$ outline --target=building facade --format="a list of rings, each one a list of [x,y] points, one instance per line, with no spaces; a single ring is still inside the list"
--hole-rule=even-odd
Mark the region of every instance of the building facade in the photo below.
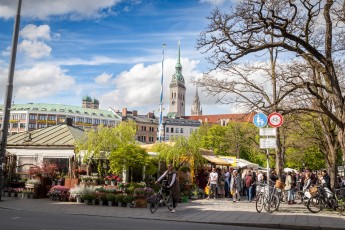
[[[136,110],[130,111],[127,110],[127,108],[123,108],[121,114],[119,110],[117,113],[120,117],[121,116],[123,121],[133,121],[135,122],[137,127],[136,136],[136,140],[140,142],[148,144],[155,143],[157,139],[157,135],[158,131],[159,121],[155,116],[153,112],[149,112],[148,114],[144,115],[139,115],[137,111]]]
[[[165,118],[164,121],[163,125],[164,129],[163,138],[164,141],[172,141],[177,138],[181,136],[187,138],[194,132],[198,129],[201,124],[201,122],[196,120],[191,120],[175,118]]]
[[[247,113],[249,114],[244,113],[242,114],[224,114],[210,115],[190,116],[185,116],[183,117],[184,119],[200,121],[200,123],[205,123],[218,124],[222,126],[226,126],[231,122],[248,122],[252,123],[255,113]]]
[[[72,125],[85,130],[96,128],[101,124],[108,127],[112,127],[118,125],[121,121],[121,117],[109,110],[104,110],[88,108],[84,108],[76,106],[54,104],[32,103],[27,104],[15,104],[11,106],[9,130],[9,134],[12,134],[44,128],[60,124],[65,124],[67,118],[71,118],[73,122]],[[3,105],[0,105],[0,127],[3,119]]]
[[[170,89],[170,97],[169,112],[166,117],[173,118],[178,117],[185,116],[185,97],[186,91],[185,82],[184,78],[182,74],[182,66],[180,60],[180,41],[178,44],[178,56],[177,63],[175,67],[175,73],[172,77],[172,80],[169,87]]]

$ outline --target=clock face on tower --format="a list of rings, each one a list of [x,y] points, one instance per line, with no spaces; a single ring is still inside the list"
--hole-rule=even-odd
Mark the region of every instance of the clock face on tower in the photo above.
[[[175,103],[174,99],[172,102],[172,105],[176,104]]]

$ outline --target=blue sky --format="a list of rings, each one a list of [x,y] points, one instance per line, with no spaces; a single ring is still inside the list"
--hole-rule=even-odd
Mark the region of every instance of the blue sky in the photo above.
[[[164,69],[164,102],[165,112],[168,112],[168,96],[169,84],[176,64],[178,41],[181,40],[181,52],[182,72],[186,81],[187,89],[187,101],[186,114],[189,115],[191,106],[195,93],[195,87],[190,82],[191,77],[199,77],[207,68],[206,56],[195,49],[197,36],[206,28],[208,22],[206,18],[214,7],[228,8],[236,1],[224,0],[131,0],[126,1],[114,0],[58,0],[54,1],[46,0],[24,0],[22,6],[20,32],[14,84],[14,103],[56,103],[74,105],[81,105],[81,96],[87,95],[99,99],[101,108],[106,109],[110,107],[120,110],[126,106],[130,111],[134,109],[143,114],[158,109],[159,105],[162,43],[166,43]],[[0,5],[0,101],[4,100],[5,87],[7,79],[14,19],[17,1],[11,0],[1,0]],[[200,92],[204,114],[228,113],[237,112],[235,106],[215,104],[213,99],[207,97],[206,93]]]

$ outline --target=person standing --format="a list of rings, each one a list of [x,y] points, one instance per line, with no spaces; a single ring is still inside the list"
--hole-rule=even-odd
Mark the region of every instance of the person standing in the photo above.
[[[210,188],[209,195],[207,199],[210,199],[211,193],[214,195],[214,199],[216,199],[217,189],[218,177],[218,173],[216,172],[216,168],[214,167],[213,166],[212,171],[209,176],[208,185],[210,185]]]
[[[247,175],[245,177],[245,188],[248,202],[252,202],[253,196],[252,198],[253,191],[252,193],[253,185],[253,176],[251,170],[248,170]]]
[[[171,191],[172,195],[173,204],[173,208],[170,212],[175,213],[175,209],[178,203],[180,196],[180,189],[179,184],[177,179],[177,175],[176,171],[173,170],[173,168],[172,164],[168,164],[168,169],[156,182],[156,184],[162,180],[164,178],[168,179],[167,180],[167,188]]]
[[[233,202],[237,202],[235,201],[240,200],[240,192],[242,189],[242,179],[238,174],[236,170],[234,170],[231,178],[230,185],[230,190],[233,197]]]
[[[293,182],[292,175],[291,177],[291,172],[288,172],[286,176],[285,183],[286,184],[284,189],[287,191],[288,195],[288,204],[291,205],[294,203],[294,187],[292,186]]]
[[[228,168],[227,168],[225,173],[224,174],[224,183],[225,181],[224,185],[225,197],[228,198],[229,198],[230,188],[229,190],[230,186],[230,173]]]

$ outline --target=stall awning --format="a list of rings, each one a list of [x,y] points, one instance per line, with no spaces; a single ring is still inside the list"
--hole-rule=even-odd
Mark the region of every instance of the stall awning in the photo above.
[[[34,157],[53,158],[68,158],[74,156],[74,150],[72,149],[6,149],[6,150],[8,153],[16,155],[20,157]]]
[[[207,155],[202,155],[202,157],[208,161],[217,165],[219,165],[230,166],[231,164],[225,161],[214,155],[215,156]]]

